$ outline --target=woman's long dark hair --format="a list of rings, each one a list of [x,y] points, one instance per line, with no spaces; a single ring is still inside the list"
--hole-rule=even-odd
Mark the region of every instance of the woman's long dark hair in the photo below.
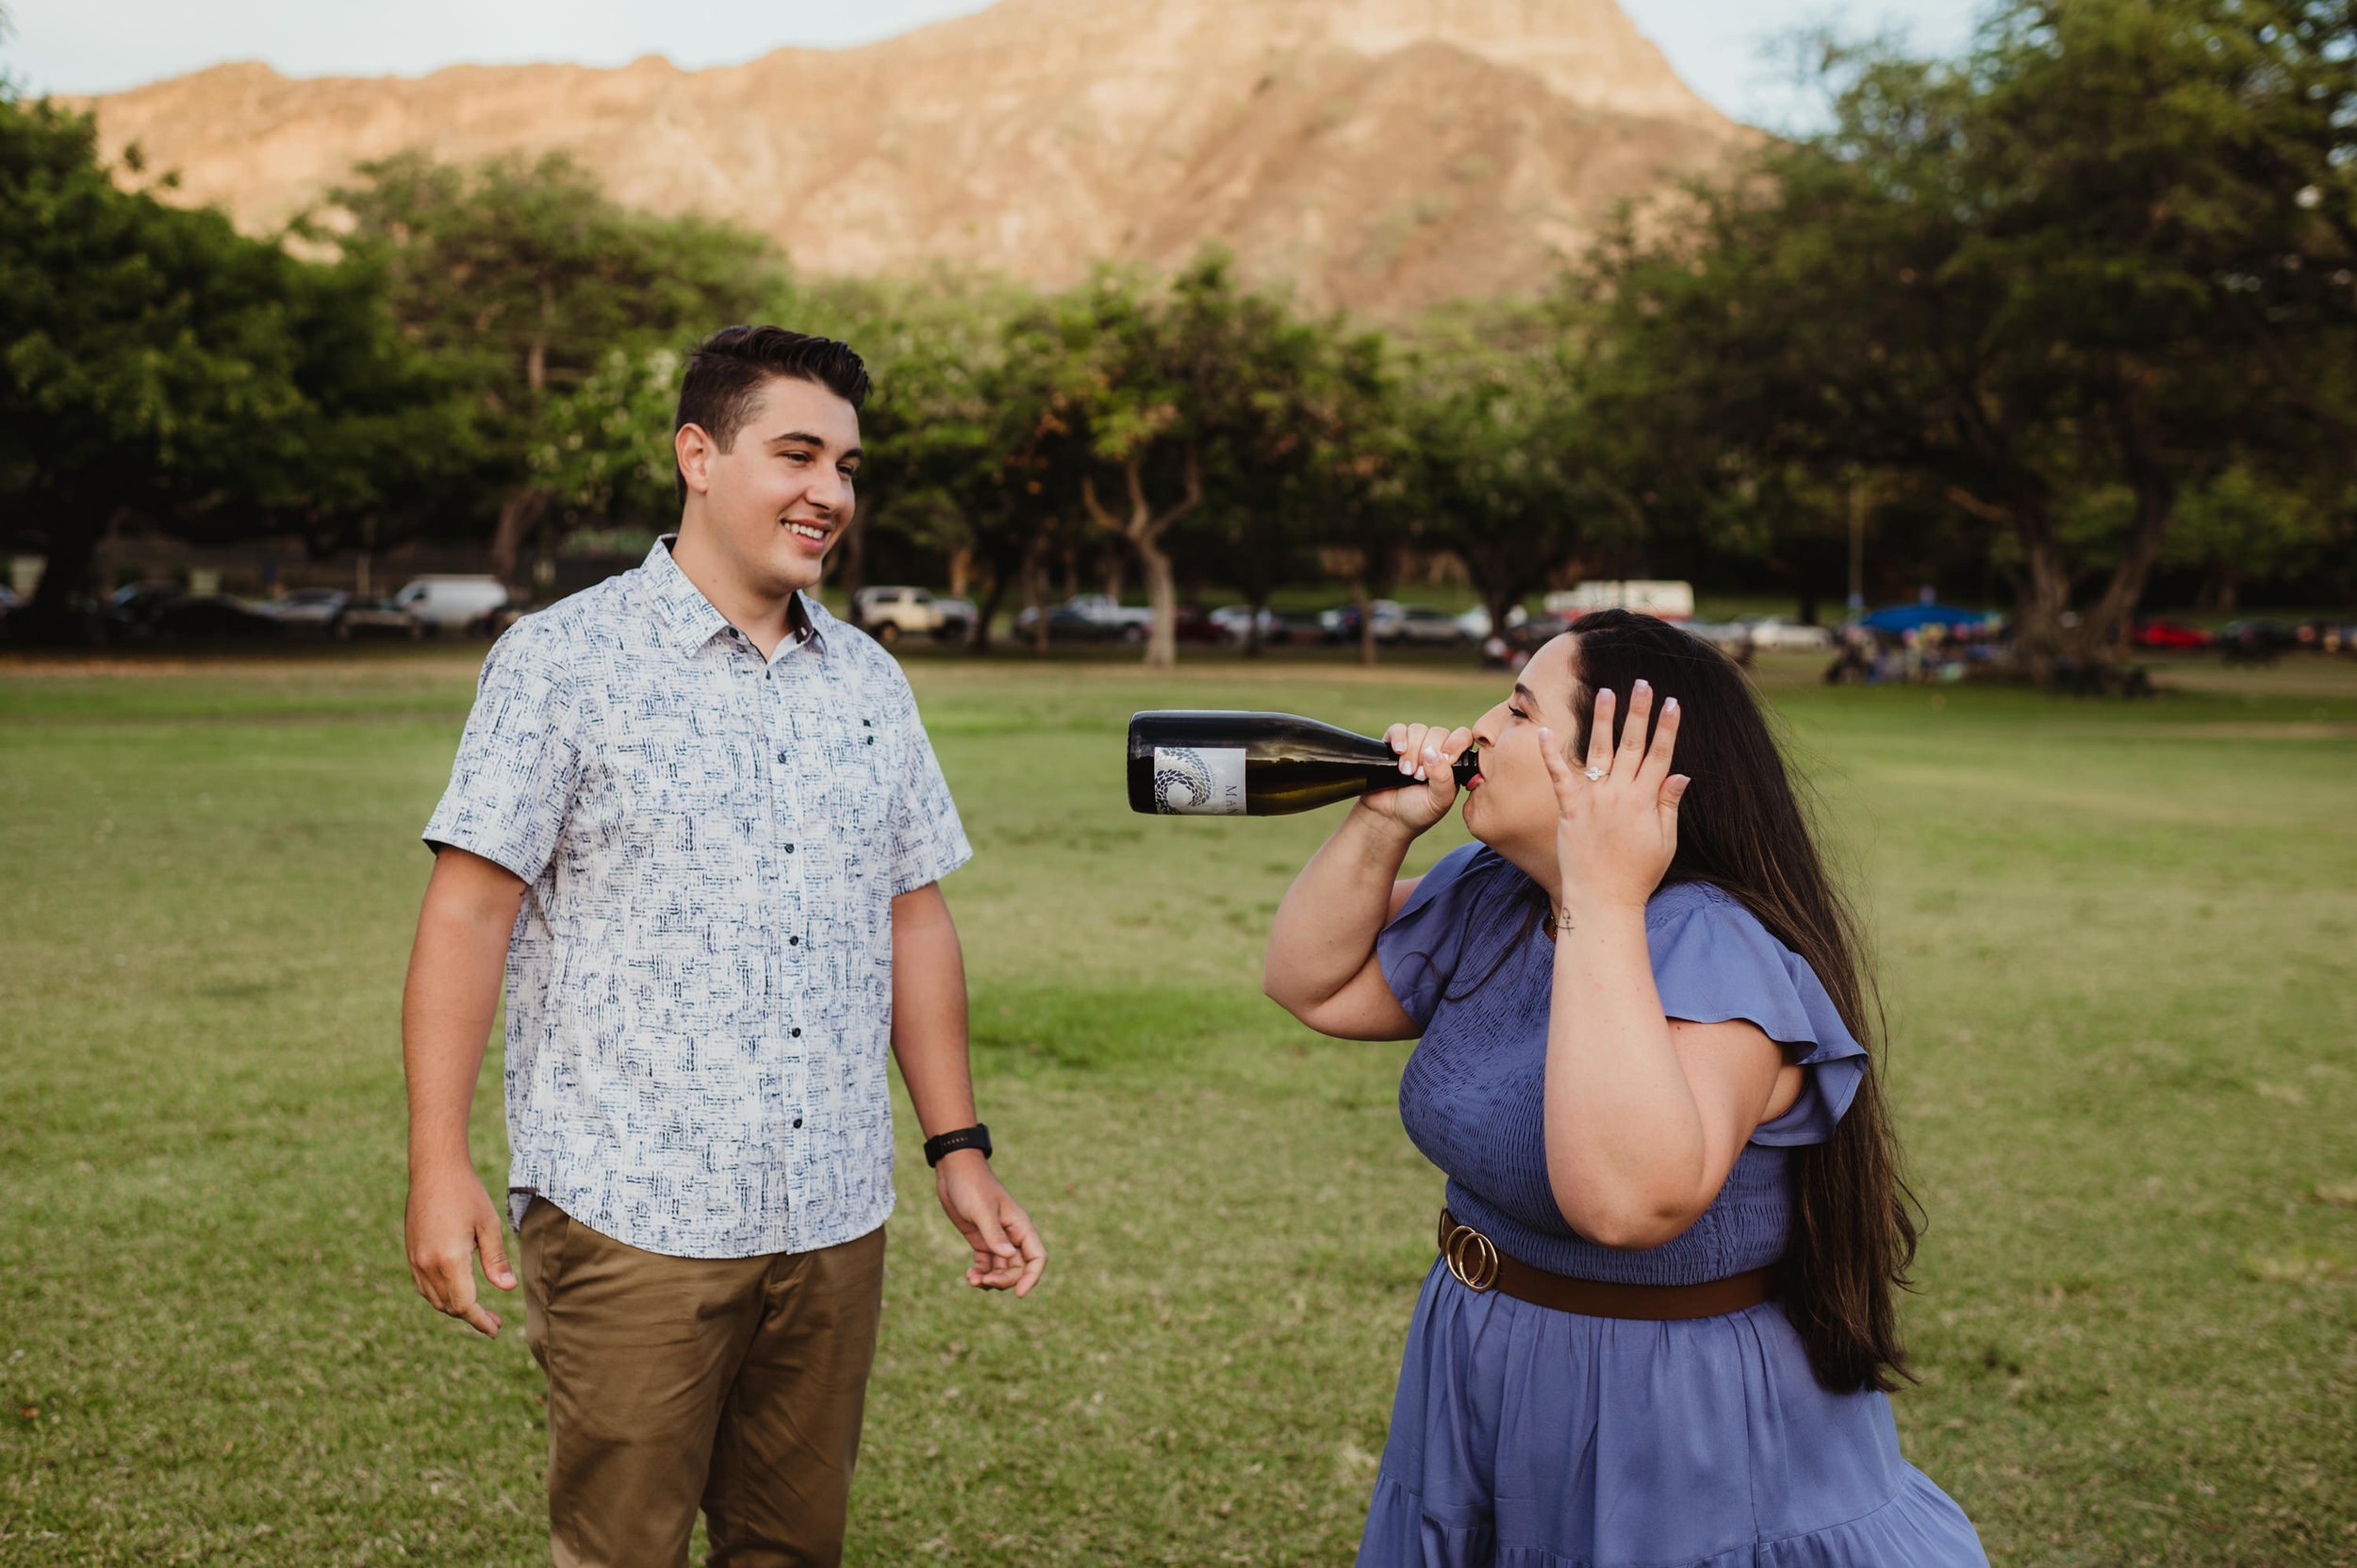
[[[1755,695],[1742,673],[1711,645],[1652,617],[1612,609],[1577,619],[1574,762],[1586,757],[1595,690],[1613,690],[1616,742],[1635,679],[1645,679],[1660,701],[1674,696],[1682,709],[1673,769],[1693,781],[1679,805],[1676,850],[1662,883],[1707,882],[1741,902],[1775,937],[1808,963],[1870,1059],[1855,1096],[1829,1142],[1793,1150],[1796,1192],[1792,1235],[1779,1270],[1778,1292],[1821,1384],[1836,1392],[1893,1388],[1908,1375],[1896,1320],[1896,1292],[1908,1286],[1919,1230],[1881,1083],[1880,1008],[1862,963],[1856,917],[1827,874],[1799,797]]]

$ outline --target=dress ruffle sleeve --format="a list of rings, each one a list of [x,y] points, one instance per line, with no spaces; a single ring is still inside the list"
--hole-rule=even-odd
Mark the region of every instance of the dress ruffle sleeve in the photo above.
[[[1747,908],[1713,887],[1684,883],[1657,895],[1648,909],[1646,936],[1663,1011],[1669,1017],[1701,1023],[1749,1020],[1784,1048],[1787,1063],[1810,1068],[1801,1097],[1787,1112],[1755,1130],[1751,1142],[1770,1146],[1801,1146],[1825,1142],[1854,1099],[1867,1066],[1867,1049],[1853,1036],[1826,989],[1806,962],[1781,943]]]

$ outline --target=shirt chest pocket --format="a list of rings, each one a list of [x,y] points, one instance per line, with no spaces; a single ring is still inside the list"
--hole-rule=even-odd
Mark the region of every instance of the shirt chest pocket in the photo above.
[[[805,758],[806,777],[823,805],[831,826],[849,838],[869,839],[883,835],[898,805],[906,739],[904,731],[882,711],[861,703],[795,715],[796,737]]]

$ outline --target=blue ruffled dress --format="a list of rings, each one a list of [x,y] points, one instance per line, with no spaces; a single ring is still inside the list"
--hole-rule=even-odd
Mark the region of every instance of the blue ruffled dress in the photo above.
[[[1880,1392],[1829,1393],[1815,1379],[1801,1342],[1777,1302],[1706,1319],[1661,1323],[1587,1317],[1466,1289],[1437,1261],[1425,1281],[1409,1330],[1393,1412],[1358,1563],[1366,1568],[1937,1568],[1987,1562],[1971,1525],[1955,1504],[1899,1454],[1889,1401]],[[1659,1248],[1616,1251],[1581,1239],[1563,1219],[1550,1191],[1543,1154],[1542,1091],[1554,946],[1526,923],[1528,880],[1492,850],[1470,844],[1442,858],[1377,940],[1377,960],[1390,988],[1425,1032],[1402,1078],[1402,1115],[1415,1143],[1447,1176],[1447,1204],[1515,1259],[1557,1273],[1627,1283],[1689,1285],[1767,1265],[1782,1256],[1790,1222],[1790,1149],[1825,1140],[1855,1094],[1866,1060],[1813,971],[1736,900],[1703,883],[1664,888],[1646,912],[1651,960],[1666,1015],[1697,1022],[1750,1019],[1808,1070],[1799,1101],[1755,1131],[1719,1197],[1689,1230]]]

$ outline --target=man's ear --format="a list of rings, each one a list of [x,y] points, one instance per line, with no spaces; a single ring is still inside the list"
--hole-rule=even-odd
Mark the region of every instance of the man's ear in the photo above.
[[[709,490],[709,465],[712,455],[718,450],[709,434],[701,426],[689,422],[679,427],[674,434],[674,458],[690,492],[701,494]]]

